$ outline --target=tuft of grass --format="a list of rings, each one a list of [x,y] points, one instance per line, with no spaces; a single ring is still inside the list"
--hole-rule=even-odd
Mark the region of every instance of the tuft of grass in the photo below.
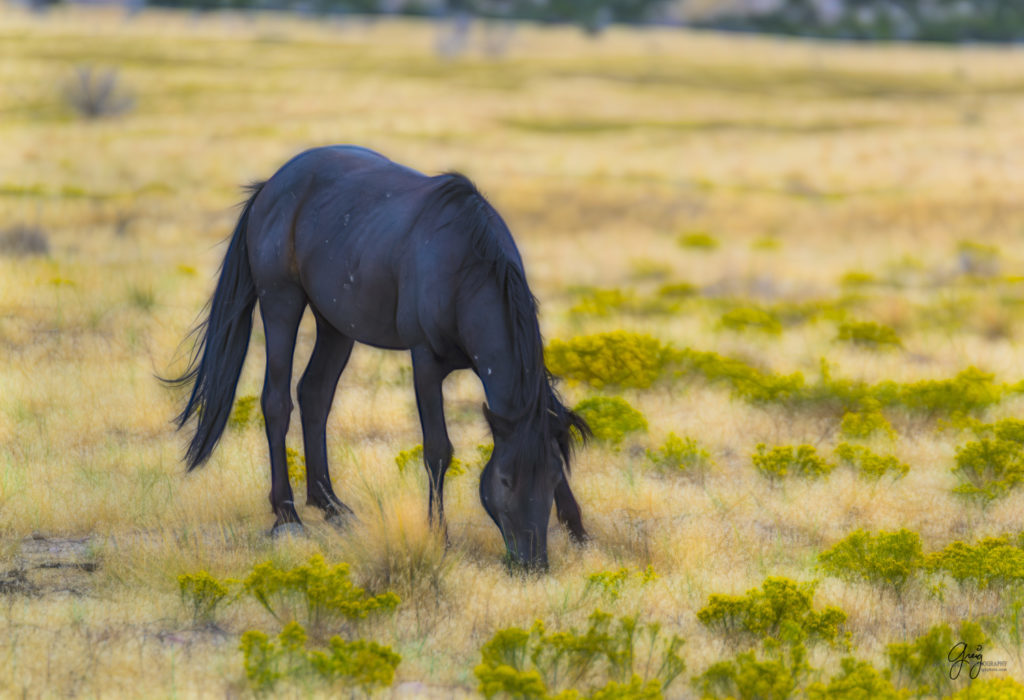
[[[63,93],[65,104],[80,116],[89,119],[96,119],[119,115],[130,111],[135,103],[134,97],[126,91],[120,83],[119,74],[116,69],[102,70],[90,65],[77,66],[73,76],[66,81]]]

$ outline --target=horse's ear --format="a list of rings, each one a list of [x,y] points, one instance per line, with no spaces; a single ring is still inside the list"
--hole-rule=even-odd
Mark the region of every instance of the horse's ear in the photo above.
[[[514,427],[512,422],[505,418],[490,410],[485,402],[482,407],[484,415],[491,429],[493,436],[504,438],[511,436]]]

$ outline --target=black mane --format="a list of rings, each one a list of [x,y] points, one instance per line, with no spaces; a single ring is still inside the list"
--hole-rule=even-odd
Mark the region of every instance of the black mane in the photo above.
[[[470,237],[474,259],[468,262],[482,273],[476,281],[494,280],[501,292],[518,372],[514,401],[519,410],[516,415],[502,416],[516,425],[510,440],[520,449],[516,462],[517,473],[525,470],[531,476],[550,462],[542,455],[552,439],[557,443],[566,471],[569,471],[573,443],[588,438],[591,432],[584,421],[564,406],[553,385],[554,379],[544,364],[543,342],[538,321],[538,303],[528,286],[519,254],[503,220],[468,178],[455,171],[431,179],[437,183],[424,210],[450,212],[442,226],[454,226]]]

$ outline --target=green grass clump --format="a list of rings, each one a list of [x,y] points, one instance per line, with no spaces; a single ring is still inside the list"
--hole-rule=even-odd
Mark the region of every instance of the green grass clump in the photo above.
[[[213,624],[217,609],[226,602],[228,602],[232,587],[236,586],[238,582],[230,579],[222,581],[218,580],[205,571],[200,571],[190,574],[183,574],[178,577],[178,582],[181,600],[184,607],[190,611],[194,624]]]
[[[750,458],[759,472],[773,482],[778,479],[794,476],[803,478],[814,479],[827,476],[836,466],[819,455],[812,445],[786,446],[779,446],[769,449],[763,444],[757,444],[755,453]]]
[[[586,398],[572,409],[586,421],[597,440],[613,445],[619,445],[628,434],[647,431],[648,425],[644,416],[621,397],[598,397]]]
[[[880,455],[863,446],[846,443],[840,443],[835,449],[835,455],[843,462],[856,469],[860,477],[869,480],[877,480],[888,474],[898,479],[906,475],[909,471],[909,465],[902,462],[893,455]]]
[[[841,342],[846,342],[858,346],[873,349],[902,348],[902,342],[895,330],[888,326],[872,322],[844,322],[839,325],[837,339]]]
[[[263,420],[260,405],[260,400],[258,396],[254,395],[245,395],[236,399],[233,409],[228,421],[228,425],[232,428],[237,430],[241,430],[251,425],[262,424]]]
[[[949,544],[941,551],[930,554],[925,558],[924,565],[930,571],[945,573],[962,585],[970,583],[979,588],[984,589],[1024,583],[1024,541],[1020,538],[1012,540],[1007,536],[984,539],[973,545],[958,541]]]
[[[690,231],[680,235],[677,240],[678,244],[683,247],[694,250],[712,251],[718,248],[719,244],[718,240],[707,232],[699,231]]]
[[[994,375],[980,370],[972,366],[962,371],[952,378],[943,380],[925,380],[909,383],[884,382],[873,388],[872,395],[884,406],[898,406],[913,412],[931,415],[954,415],[960,413],[976,413],[988,408],[1000,401],[1011,388],[994,383]]]
[[[552,373],[571,381],[586,383],[597,388],[607,387],[644,389],[649,387],[660,378],[673,357],[672,349],[651,336],[624,331],[613,332],[575,337],[567,341],[553,340],[545,350],[546,365]]]
[[[1014,437],[1015,426],[1009,425],[1003,430],[993,429],[994,435],[960,445],[956,451],[956,466],[952,471],[962,482],[953,490],[955,494],[984,506],[1007,495],[1024,481],[1024,444],[1015,439],[1005,439],[1002,435]]]
[[[701,484],[712,465],[709,451],[700,447],[696,440],[690,437],[680,437],[673,433],[669,433],[664,443],[655,450],[647,449],[646,454],[647,458],[654,466],[663,471],[684,474]]]
[[[828,575],[850,581],[864,581],[874,585],[885,586],[892,590],[897,596],[901,596],[908,583],[920,569],[924,562],[921,540],[918,533],[903,529],[894,532],[882,531],[874,533],[858,529],[818,556],[820,569]]]
[[[765,653],[760,655],[753,650],[739,653],[735,658],[714,663],[703,673],[693,679],[692,684],[702,698],[718,700],[786,700],[797,696],[798,689],[806,682],[813,670],[808,662],[806,649],[802,645],[786,648],[776,642],[766,645]]]
[[[399,602],[398,596],[392,592],[371,596],[351,582],[348,563],[329,566],[320,553],[311,557],[308,563],[288,570],[280,569],[269,561],[255,566],[243,582],[243,591],[254,598],[276,619],[283,622],[302,618],[318,637],[327,627],[340,625],[375,614],[393,611]]]
[[[658,296],[666,299],[677,300],[686,299],[696,296],[700,291],[697,286],[686,282],[677,282],[662,285],[657,291]]]
[[[404,473],[409,466],[414,465],[424,465],[423,448],[422,443],[410,449],[400,451],[394,459],[400,473]],[[447,478],[456,477],[466,472],[466,466],[459,458],[452,456],[449,466],[445,474]]]
[[[587,575],[587,590],[600,590],[608,600],[613,601],[617,600],[626,584],[632,581],[636,581],[642,586],[657,580],[658,576],[651,565],[645,569],[634,571],[624,567],[613,571],[600,571]]]
[[[677,636],[665,637],[657,623],[641,624],[636,617],[625,616],[617,619],[607,613],[596,611],[590,616],[586,630],[548,631],[542,621],[537,621],[529,631],[515,627],[499,630],[481,649],[481,663],[474,668],[481,694],[488,698],[497,696],[536,700],[586,698],[597,700],[662,698],[665,692],[685,669],[685,663],[679,653],[684,641]]]
[[[886,651],[889,661],[889,677],[898,686],[904,688],[917,697],[946,697],[953,689],[953,676],[965,682],[969,676],[977,677],[977,672],[969,668],[976,662],[966,658],[958,674],[952,673],[950,654],[954,648],[968,650],[969,654],[979,646],[983,646],[988,640],[982,628],[976,623],[965,621],[960,624],[956,638],[949,624],[935,626],[911,642],[889,644]]]
[[[842,630],[847,618],[843,610],[829,606],[817,613],[813,608],[813,599],[816,586],[815,582],[800,584],[786,578],[767,578],[760,589],[752,589],[742,596],[713,594],[697,615],[698,621],[734,645],[753,644],[768,639],[791,644],[822,641],[831,644],[844,643],[847,636]]]
[[[701,375],[709,382],[715,384],[720,383],[730,387],[735,397],[754,403],[773,403],[792,404],[801,400],[806,394],[807,387],[802,374],[781,375],[759,369],[741,360],[720,355],[714,352],[706,352],[684,349],[675,355],[682,373]]]
[[[868,398],[864,400],[858,410],[848,411],[844,414],[840,426],[840,434],[849,439],[867,439],[880,434],[890,438],[894,436],[895,432],[891,424],[882,413],[878,400]]]
[[[999,677],[995,678],[981,678],[972,682],[967,686],[951,696],[949,700],[1024,700],[1024,685],[1012,678],[1006,677]]]
[[[996,247],[968,240],[963,240],[957,246],[957,255],[961,270],[967,276],[984,278],[991,277],[998,275],[1000,251]]]
[[[723,328],[735,331],[752,331],[764,333],[770,335],[779,335],[782,331],[782,325],[779,319],[769,311],[754,307],[740,307],[727,312],[720,318],[719,325]]]
[[[857,270],[852,270],[843,274],[840,280],[840,285],[847,288],[858,288],[872,285],[877,283],[877,277],[873,274],[868,272]]]
[[[336,686],[359,688],[368,694],[373,688],[388,687],[393,683],[395,671],[402,658],[386,646],[360,639],[348,641],[336,636],[330,638],[326,650],[307,649],[307,634],[302,625],[293,621],[284,626],[275,641],[259,630],[249,630],[242,635],[240,644],[247,680],[256,691],[272,691],[281,680],[306,682],[317,680]]]
[[[896,690],[886,676],[873,667],[870,663],[850,657],[842,658],[840,672],[831,678],[827,685],[821,682],[813,683],[807,689],[806,694],[807,700],[900,700],[905,696]]]
[[[304,456],[296,450],[292,448],[286,448],[286,463],[289,480],[299,483],[304,483],[306,480],[306,464]]]
[[[570,317],[608,317],[616,314],[651,315],[672,313],[678,310],[678,305],[665,297],[643,298],[637,296],[634,292],[617,289],[597,289],[588,289],[588,290],[569,310]]]

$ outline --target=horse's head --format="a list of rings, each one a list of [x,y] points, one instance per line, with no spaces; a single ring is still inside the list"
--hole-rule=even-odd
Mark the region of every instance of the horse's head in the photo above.
[[[485,404],[484,412],[492,431],[494,442],[493,452],[481,475],[480,492],[483,505],[502,533],[510,563],[529,569],[547,570],[547,533],[555,489],[565,477],[562,460],[568,457],[568,428],[532,431],[516,424],[494,413]]]

